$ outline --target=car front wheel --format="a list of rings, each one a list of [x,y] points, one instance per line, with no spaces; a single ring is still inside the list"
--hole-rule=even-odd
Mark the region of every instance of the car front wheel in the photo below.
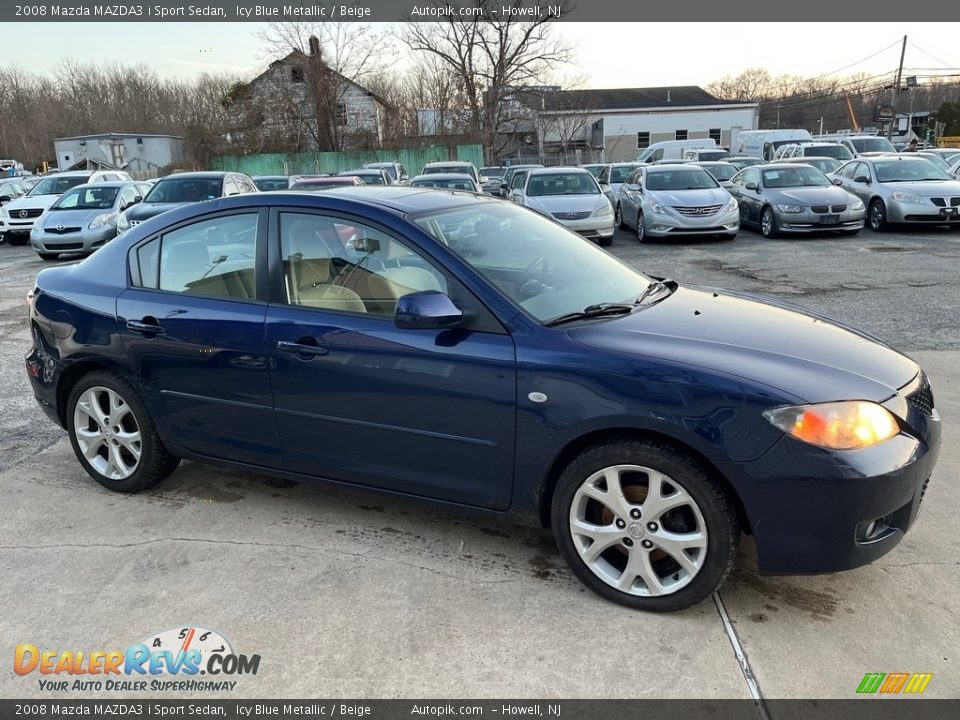
[[[868,212],[868,224],[871,230],[875,232],[881,232],[886,229],[887,225],[886,210],[883,201],[879,199],[874,199],[870,204]]]
[[[636,229],[637,238],[640,243],[646,242],[646,237],[645,230],[644,219],[642,211],[638,213]]]
[[[618,202],[615,208],[615,223],[616,227],[622,230],[626,230],[628,229],[627,225],[623,219],[622,210],[620,203]]]
[[[739,535],[738,517],[730,500],[705,468],[686,451],[661,442],[620,440],[599,444],[582,453],[562,472],[554,496],[552,510],[553,533],[565,559],[577,577],[593,591],[611,601],[637,609],[656,611],[676,611],[703,601],[719,588],[732,568]]]
[[[67,428],[75,454],[87,473],[100,484],[109,489],[122,492],[135,492],[148,488],[166,477],[176,469],[179,459],[171,455],[162,444],[154,424],[133,386],[124,378],[113,372],[100,370],[87,374],[76,383],[70,393],[66,412]]]
[[[766,238],[773,238],[777,236],[777,223],[775,214],[771,207],[767,206],[762,211],[760,224],[762,235]]]

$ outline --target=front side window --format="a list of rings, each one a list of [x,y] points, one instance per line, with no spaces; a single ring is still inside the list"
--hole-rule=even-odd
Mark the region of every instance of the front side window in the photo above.
[[[567,313],[579,311],[592,304],[610,302],[634,302],[649,284],[649,279],[575,233],[531,210],[509,203],[492,202],[477,206],[455,208],[419,216],[414,220],[417,225],[460,256],[506,296],[541,323]]]
[[[142,284],[146,287],[155,287],[165,291],[210,297],[237,299],[252,299],[256,298],[255,283],[255,251],[257,239],[258,214],[248,213],[203,220],[167,233],[160,239],[158,255],[149,248],[155,241],[139,249]],[[157,278],[151,278],[150,267],[158,268]]]
[[[374,228],[362,224],[321,215],[301,213],[280,213],[280,234],[286,296],[288,304],[336,311],[393,317],[397,300],[407,294],[428,290],[448,292],[447,279],[418,253],[394,238]]]
[[[610,176],[610,183],[624,183],[637,167],[636,165],[617,165],[612,168]]]
[[[527,171],[517,171],[514,176],[512,180],[511,188],[516,190],[517,189],[522,189],[525,183],[527,175]]]

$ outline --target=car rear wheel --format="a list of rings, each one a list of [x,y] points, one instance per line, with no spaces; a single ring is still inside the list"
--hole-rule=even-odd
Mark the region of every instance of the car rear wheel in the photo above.
[[[59,257],[59,253],[38,253],[39,257],[44,261],[55,261]]]
[[[637,238],[640,243],[646,242],[646,237],[643,214],[642,211],[638,213],[636,230]]]
[[[761,217],[760,227],[763,237],[770,239],[776,237],[778,233],[776,217],[774,212],[771,207],[767,206],[762,210]]]
[[[124,378],[110,371],[94,371],[81,378],[72,389],[68,400],[66,416],[67,428],[75,454],[87,473],[105,488],[121,492],[136,492],[152,486],[173,472],[179,463],[179,459],[170,454],[162,444],[154,424],[133,386]]]
[[[555,538],[568,565],[582,582],[604,598],[632,608],[655,611],[676,611],[703,601],[719,588],[732,568],[739,536],[738,518],[729,497],[716,485],[707,469],[686,451],[661,442],[620,440],[601,443],[585,451],[564,470],[558,482],[552,505],[552,524]]]
[[[886,212],[885,206],[882,200],[878,199],[874,199],[870,204],[868,212],[868,224],[871,230],[875,232],[881,232],[886,229],[887,225]]]

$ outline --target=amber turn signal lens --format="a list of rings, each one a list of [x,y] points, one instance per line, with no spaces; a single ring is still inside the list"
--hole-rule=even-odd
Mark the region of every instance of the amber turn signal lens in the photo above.
[[[776,408],[765,412],[764,416],[775,426],[787,434],[810,444],[830,449],[847,450],[865,448],[887,440],[899,433],[899,422],[887,409],[876,403],[865,401],[844,401],[801,406]]]

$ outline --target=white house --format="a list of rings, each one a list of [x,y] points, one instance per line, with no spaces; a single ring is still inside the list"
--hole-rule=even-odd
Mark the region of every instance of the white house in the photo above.
[[[172,135],[136,133],[102,133],[56,139],[53,144],[59,170],[78,169],[115,169],[127,171],[140,179],[155,176],[164,166],[183,161],[185,138]]]

